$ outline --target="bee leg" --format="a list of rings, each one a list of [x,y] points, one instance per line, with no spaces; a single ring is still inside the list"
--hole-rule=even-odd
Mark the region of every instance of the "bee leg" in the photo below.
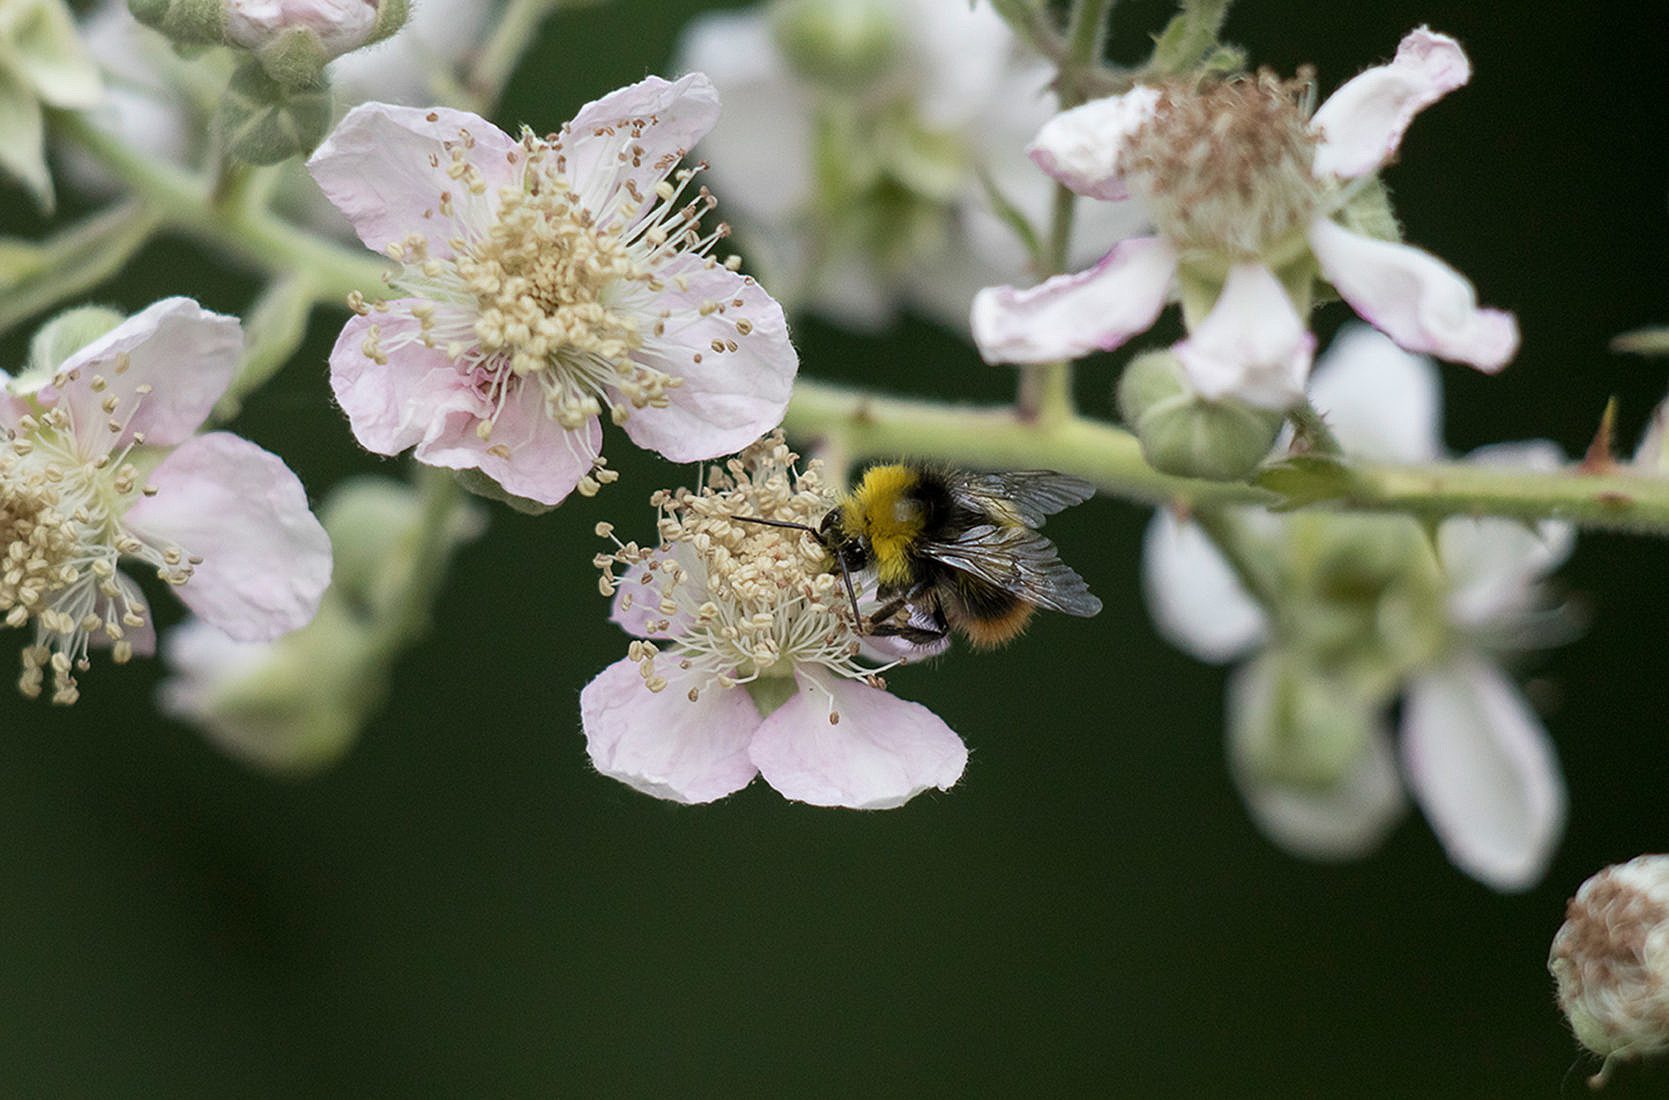
[[[912,599],[907,595],[893,600],[879,609],[871,618],[867,633],[873,636],[885,636],[900,637],[916,646],[928,646],[944,640],[948,636],[950,628],[941,606],[935,599],[931,606],[931,626],[919,626],[913,621],[898,623],[889,621]]]
[[[861,632],[873,635],[881,634],[892,635],[898,632],[885,628],[888,623],[909,601],[908,595],[895,598],[880,607],[871,615]]]

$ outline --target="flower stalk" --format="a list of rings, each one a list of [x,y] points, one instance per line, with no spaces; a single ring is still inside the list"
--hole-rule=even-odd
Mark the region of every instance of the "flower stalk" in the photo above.
[[[1316,461],[1283,463],[1265,471],[1260,484],[1210,481],[1162,475],[1143,462],[1136,437],[1123,429],[1076,414],[1043,426],[1008,408],[957,406],[883,396],[804,380],[799,380],[784,423],[789,432],[800,437],[826,440],[855,461],[903,454],[967,465],[1014,468],[1047,467],[1092,481],[1105,493],[1138,503],[1198,509],[1238,505],[1407,514],[1415,517],[1492,516],[1526,520],[1562,519],[1586,528],[1669,536],[1669,481],[1622,471],[1590,475],[1577,470],[1539,471],[1448,462],[1409,466]]]

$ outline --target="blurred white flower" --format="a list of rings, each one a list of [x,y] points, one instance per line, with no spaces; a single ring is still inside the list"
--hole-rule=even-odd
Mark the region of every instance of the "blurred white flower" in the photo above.
[[[1533,528],[1503,519],[1450,518],[1437,529],[1435,561],[1425,535],[1413,521],[1396,517],[1235,513],[1248,556],[1268,569],[1277,597],[1273,611],[1254,598],[1203,531],[1162,511],[1151,524],[1145,549],[1147,595],[1157,627],[1172,643],[1202,660],[1217,663],[1261,653],[1234,674],[1229,690],[1231,766],[1252,813],[1271,840],[1296,853],[1317,858],[1351,858],[1372,849],[1402,815],[1404,779],[1457,867],[1497,890],[1524,889],[1540,879],[1564,825],[1565,789],[1555,754],[1541,723],[1497,663],[1496,655],[1535,643],[1532,621],[1541,605],[1537,583],[1567,558],[1574,538],[1569,526],[1546,521]],[[1378,333],[1360,327],[1342,334],[1315,373],[1311,394],[1348,453],[1372,462],[1414,464],[1441,457],[1439,382],[1430,360],[1406,354]],[[1551,443],[1504,444],[1472,454],[1472,461],[1554,466],[1562,460]],[[1383,710],[1399,694],[1403,697],[1399,775]]]
[[[989,7],[960,0],[784,0],[740,11],[706,14],[686,28],[677,68],[707,72],[726,103],[725,117],[699,147],[737,225],[738,238],[773,291],[789,302],[858,328],[888,324],[901,304],[963,329],[973,295],[984,285],[1027,278],[1029,256],[1012,228],[994,212],[981,176],[1036,226],[1046,229],[1055,185],[1035,171],[1023,152],[1026,142],[1056,110],[1049,63],[1027,50]],[[1100,203],[1080,205],[1080,238],[1090,244],[1072,255],[1074,266],[1094,258],[1107,242],[1141,225],[1136,214]]]
[[[98,69],[78,33],[68,7],[60,0],[7,0],[0,4],[0,172],[23,184],[48,214],[54,208],[54,190],[45,157],[44,107],[84,110],[97,104],[103,92]]]

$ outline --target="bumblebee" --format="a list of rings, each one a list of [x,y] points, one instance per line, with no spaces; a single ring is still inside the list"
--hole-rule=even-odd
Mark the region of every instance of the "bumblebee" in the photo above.
[[[851,593],[851,574],[873,571],[881,605],[863,628],[865,634],[895,636],[924,647],[943,641],[953,629],[977,647],[999,646],[1019,635],[1039,607],[1083,617],[1096,615],[1103,607],[1078,574],[1060,561],[1055,545],[1038,531],[1047,516],[1090,498],[1094,490],[1088,482],[1049,471],[977,473],[904,462],[869,467],[855,490],[824,518],[815,533],[844,575]]]

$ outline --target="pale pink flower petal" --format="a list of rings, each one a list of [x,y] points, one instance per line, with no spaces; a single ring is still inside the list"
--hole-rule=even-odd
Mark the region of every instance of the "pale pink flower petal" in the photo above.
[[[747,752],[749,743],[760,723],[759,713],[746,691],[739,688],[705,690],[692,703],[676,669],[668,675],[669,683],[664,690],[651,693],[640,674],[639,664],[623,658],[602,671],[581,691],[580,706],[589,757],[599,772],[655,797],[686,803],[707,803],[744,788],[757,772]]]
[[[169,454],[147,479],[158,491],[131,507],[124,524],[139,534],[175,544],[203,559],[177,594],[200,617],[239,641],[268,640],[306,624],[314,616],[331,574],[331,546],[326,534],[309,509],[302,485],[280,458],[231,433],[215,432],[188,440]]]
[[[425,347],[419,340],[419,323],[407,312],[413,300],[404,299],[391,303],[393,310],[349,318],[330,354],[330,381],[337,401],[349,418],[351,430],[359,443],[372,452],[391,456],[440,435],[448,419],[468,420],[472,430],[475,417],[490,414],[491,408],[443,349]],[[381,364],[367,357],[363,348],[374,327],[377,342],[385,348],[394,347]]]
[[[1133,136],[1148,122],[1161,95],[1158,88],[1140,85],[1127,93],[1091,101],[1057,115],[1042,127],[1027,151],[1039,168],[1075,192],[1096,199],[1119,201],[1128,198],[1121,161]]]
[[[470,236],[468,211],[480,205],[496,205],[496,191],[519,178],[518,142],[478,115],[446,108],[412,108],[370,101],[352,109],[307,162],[308,170],[330,201],[348,218],[364,245],[379,252],[415,233],[425,239],[431,256],[451,257],[451,239]],[[462,149],[465,160],[479,171],[486,191],[474,195],[465,181],[450,176],[454,149]],[[455,211],[449,215],[441,210],[441,194],[450,194]]]
[[[1518,324],[1511,313],[1478,307],[1473,286],[1460,274],[1430,254],[1407,245],[1370,238],[1352,232],[1324,217],[1312,223],[1307,237],[1324,276],[1357,313],[1408,351],[1426,352],[1491,373],[1500,370],[1515,355],[1519,341]]]
[[[767,717],[755,735],[749,753],[767,783],[787,798],[816,805],[864,809],[894,808],[931,788],[947,790],[961,777],[968,753],[961,739],[928,708],[857,681],[814,671],[803,666],[796,671],[798,693]]]
[[[1372,463],[1419,464],[1437,461],[1443,455],[1441,382],[1431,360],[1401,350],[1386,336],[1364,325],[1351,324],[1340,331],[1316,367],[1309,386],[1310,398],[1349,455]]]
[[[1311,129],[1321,136],[1313,167],[1316,176],[1358,177],[1374,171],[1391,159],[1414,115],[1470,80],[1470,63],[1456,40],[1422,27],[1405,36],[1392,63],[1368,69],[1336,90],[1311,118]]]
[[[1260,263],[1241,263],[1232,267],[1214,307],[1191,334],[1173,348],[1195,390],[1208,401],[1232,398],[1267,409],[1284,410],[1302,401],[1315,342],[1275,275]]]
[[[1262,607],[1247,592],[1216,548],[1196,524],[1179,522],[1168,510],[1159,510],[1148,525],[1143,544],[1143,577],[1149,612],[1159,632],[1174,646],[1207,663],[1222,663],[1246,653],[1265,639],[1269,623]]]
[[[188,298],[174,297],[158,301],[67,358],[57,373],[75,375],[58,395],[55,387],[47,386],[40,395],[48,402],[59,396],[70,405],[82,442],[99,440],[106,451],[128,442],[141,433],[148,445],[171,446],[184,440],[203,423],[233,378],[244,347],[238,318],[209,312]],[[109,420],[123,425],[120,433],[102,430]],[[97,393],[92,389],[95,375],[104,380]],[[113,413],[103,407],[113,397],[116,403]]]
[[[1247,759],[1247,737],[1254,732],[1246,717],[1267,712],[1274,683],[1271,662],[1257,661],[1235,671],[1227,687],[1230,717],[1227,747],[1231,772],[1250,813],[1265,836],[1283,850],[1305,858],[1330,861],[1354,859],[1377,849],[1407,810],[1407,801],[1386,730],[1377,732],[1337,782],[1329,786],[1311,787],[1275,782],[1258,775]]]
[[[449,417],[442,429],[414,448],[414,457],[427,464],[454,469],[478,469],[509,493],[547,505],[556,505],[569,495],[594,465],[602,447],[602,429],[595,416],[575,431],[566,430],[546,412],[543,394],[531,380],[525,380],[512,392],[495,421],[491,436],[485,440],[479,436],[474,417]]]
[[[601,217],[607,200],[618,194],[636,193],[648,197],[684,155],[719,121],[720,107],[717,93],[704,73],[690,73],[672,82],[653,75],[583,106],[565,130],[567,170],[582,203]]]
[[[1034,363],[1081,357],[1095,350],[1112,350],[1152,325],[1168,299],[1178,257],[1171,245],[1158,237],[1140,237],[1119,242],[1095,267],[1080,273],[1056,276],[1032,288],[994,287],[983,289],[974,299],[971,316],[973,336],[983,358],[990,363]]]
[[[1519,693],[1495,665],[1468,653],[1412,681],[1405,707],[1402,748],[1410,785],[1453,863],[1467,874],[1500,891],[1518,891],[1534,885],[1543,875],[1564,826],[1567,795],[1554,751],[1542,724]]]
[[[689,320],[668,323],[664,332],[646,334],[645,343],[632,357],[682,381],[667,393],[668,406],[632,409],[623,427],[633,442],[677,462],[694,461],[737,451],[781,422],[799,365],[781,306],[752,279],[693,257],[667,272],[668,289],[658,296],[661,308],[689,312]],[[702,315],[700,309],[713,302],[722,308]]]

